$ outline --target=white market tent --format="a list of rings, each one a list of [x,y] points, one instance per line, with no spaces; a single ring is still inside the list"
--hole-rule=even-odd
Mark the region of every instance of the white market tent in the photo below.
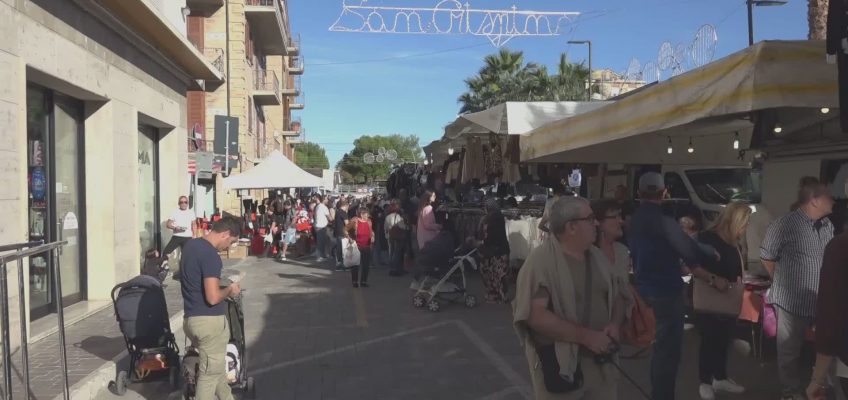
[[[300,168],[287,158],[280,151],[275,150],[253,168],[242,173],[225,178],[222,183],[226,189],[258,189],[281,188],[319,188],[323,186],[323,179],[307,172]]]
[[[561,102],[507,102],[479,112],[459,115],[456,120],[445,127],[445,131],[442,139],[433,142],[424,148],[425,152],[433,155],[436,162],[442,161],[447,155],[446,151],[450,147],[458,148],[464,146],[468,137],[487,135],[491,133],[507,135],[524,135],[537,128],[549,123],[591,111],[612,103],[607,101],[584,102],[578,101],[563,101]]]
[[[773,125],[782,124],[784,134],[802,130],[838,115],[835,111],[825,116],[819,110],[824,107],[837,110],[838,103],[836,66],[826,63],[824,41],[766,41],[755,45],[699,68],[639,90],[599,109],[548,124],[533,131],[521,141],[521,159],[525,162],[608,162],[638,164],[721,164],[745,162],[731,148],[735,135],[739,135],[742,150],[748,148],[754,125],[751,114],[762,117],[764,112],[775,119]],[[674,149],[673,154],[666,153],[670,141]],[[687,153],[688,144],[693,143],[694,153]]]

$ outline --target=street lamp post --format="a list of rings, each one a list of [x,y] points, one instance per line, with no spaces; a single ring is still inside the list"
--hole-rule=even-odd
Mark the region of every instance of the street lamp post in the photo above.
[[[587,91],[588,96],[587,101],[592,101],[592,75],[591,77],[592,71],[592,44],[591,40],[573,40],[568,42],[568,44],[584,44],[588,45],[588,67],[589,71],[588,84],[588,93]]]
[[[753,22],[753,6],[780,6],[785,4],[788,2],[785,0],[746,0],[747,9],[748,27],[748,40],[749,46],[754,45]]]

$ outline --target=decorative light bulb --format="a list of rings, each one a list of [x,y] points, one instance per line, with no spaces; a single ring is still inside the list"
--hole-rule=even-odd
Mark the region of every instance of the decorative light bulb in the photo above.
[[[738,150],[740,145],[739,136],[737,131],[735,134],[735,135],[733,143],[733,148],[734,150]]]
[[[775,134],[776,133],[781,133],[782,131],[782,127],[778,124],[776,124],[773,130]]]
[[[673,153],[673,149],[672,142],[669,136],[668,140],[668,144],[667,151],[668,154],[672,154]]]
[[[830,109],[827,107],[822,107],[824,108],[820,108],[822,109],[820,110],[822,114],[826,114],[830,112]]]
[[[430,164],[429,163],[429,162],[426,158],[423,162],[423,163],[425,166]]]
[[[694,148],[692,143],[692,139],[690,137],[689,146],[687,150],[689,154],[694,153]]]
[[[454,150],[453,147],[449,147],[448,149],[448,153],[449,155],[453,155],[454,154]]]

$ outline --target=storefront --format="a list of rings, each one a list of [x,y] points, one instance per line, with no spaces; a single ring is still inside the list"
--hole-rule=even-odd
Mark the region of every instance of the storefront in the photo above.
[[[84,136],[82,103],[65,95],[30,84],[26,91],[28,155],[28,194],[29,238],[34,241],[41,240],[48,242],[67,239],[67,244],[59,255],[63,304],[68,305],[82,300],[85,292],[86,270],[83,160]],[[49,261],[47,254],[29,259],[31,319],[36,319],[55,310],[56,302],[52,294],[52,278],[48,267]]]
[[[158,143],[160,134],[156,128],[145,125],[139,125],[138,130],[139,141],[138,148],[138,217],[139,237],[141,257],[150,249],[161,250],[159,196],[159,173],[158,169],[159,159]]]

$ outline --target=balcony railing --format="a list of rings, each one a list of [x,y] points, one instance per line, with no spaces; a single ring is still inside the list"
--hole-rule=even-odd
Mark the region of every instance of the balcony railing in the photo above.
[[[305,93],[301,93],[294,98],[290,100],[289,107],[292,110],[303,110],[305,107],[305,101],[306,103],[305,96],[306,98]]]
[[[254,89],[258,91],[273,91],[278,98],[280,97],[280,82],[275,72],[266,70],[256,69],[254,72]]]
[[[283,88],[283,94],[289,96],[297,96],[301,94],[301,81],[300,76],[296,75],[292,75],[287,79],[286,83],[287,83],[285,88]]]
[[[299,75],[304,73],[304,58],[300,55],[289,55],[289,74],[294,75]]]
[[[294,35],[288,34],[289,40],[287,47],[287,52],[294,55],[299,54],[301,45],[301,41],[300,34]]]
[[[226,77],[225,57],[225,53],[223,49],[219,48],[203,48],[199,50],[201,50],[204,55],[216,69],[220,72]]]
[[[282,28],[286,38],[291,38],[290,28],[288,24],[288,9],[285,0],[248,0],[246,5],[263,6],[267,6],[274,7],[279,26]]]

